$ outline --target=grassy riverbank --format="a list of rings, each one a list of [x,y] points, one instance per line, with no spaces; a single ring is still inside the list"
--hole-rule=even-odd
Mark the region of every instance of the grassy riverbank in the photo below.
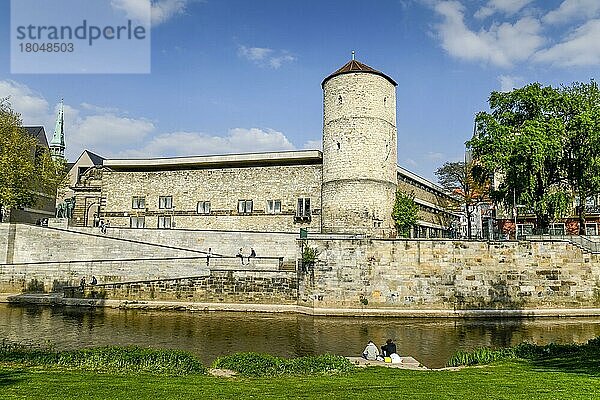
[[[0,398],[5,399],[229,399],[343,399],[454,399],[468,400],[499,399],[594,399],[599,397],[600,378],[584,374],[536,367],[528,364],[511,362],[485,367],[472,367],[457,371],[437,371],[425,372],[380,368],[370,368],[343,375],[302,377],[298,376],[288,376],[253,378],[220,378],[196,374],[172,377],[143,374],[101,374],[89,372],[67,372],[30,369],[0,368]]]
[[[214,366],[231,368],[240,372],[238,376],[228,378],[208,376],[202,366],[188,353],[132,348],[106,348],[60,352],[44,349],[30,349],[6,346],[0,354],[0,399],[198,399],[295,399],[457,399],[465,400],[498,399],[600,399],[600,346],[595,341],[590,345],[572,346],[535,346],[515,351],[501,350],[501,356],[495,357],[480,349],[468,358],[464,354],[459,357],[471,364],[501,359],[488,365],[468,367],[457,370],[415,371],[386,368],[355,368],[340,357],[332,356],[307,357],[291,360],[248,353],[225,357],[217,361]],[[529,359],[524,359],[514,355],[520,352]]]

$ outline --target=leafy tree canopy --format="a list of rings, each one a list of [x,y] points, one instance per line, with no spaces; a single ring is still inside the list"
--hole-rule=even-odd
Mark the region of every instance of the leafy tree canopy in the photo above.
[[[45,193],[55,195],[58,186],[65,176],[65,164],[61,162],[54,162],[51,157],[47,148],[37,147],[37,141],[24,129],[19,115],[13,111],[7,98],[0,100],[0,206],[8,209],[20,206],[31,206],[35,204],[36,198],[36,193]]]
[[[509,92],[492,92],[489,101],[491,112],[481,112],[476,116],[477,134],[467,144],[472,151],[477,164],[474,170],[479,177],[494,174],[500,183],[491,193],[495,199],[504,203],[507,208],[512,208],[514,194],[519,202],[532,209],[536,216],[538,228],[546,229],[551,221],[564,215],[571,210],[573,195],[582,190],[588,195],[599,193],[600,153],[598,114],[598,85],[593,81],[588,84],[578,83],[562,88],[544,87],[537,82]]]
[[[411,228],[416,225],[418,211],[418,207],[414,200],[414,195],[409,195],[397,190],[392,215],[392,217],[395,223],[396,228],[399,234],[404,237],[409,237]]]

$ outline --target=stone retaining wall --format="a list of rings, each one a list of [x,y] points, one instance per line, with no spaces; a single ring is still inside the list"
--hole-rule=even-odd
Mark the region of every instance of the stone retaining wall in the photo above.
[[[502,242],[494,243],[439,240],[308,240],[306,245],[316,247],[320,253],[317,262],[303,276],[300,286],[300,304],[316,307],[364,307],[375,308],[460,310],[471,309],[498,309],[591,308],[600,306],[600,261],[597,255],[586,254],[568,242],[556,241],[534,242]]]
[[[526,316],[533,310],[585,310],[600,309],[600,256],[586,253],[566,241],[520,242],[476,242],[444,240],[400,240],[332,238],[322,235],[301,241],[293,235],[264,233],[172,231],[168,232],[150,231],[109,230],[108,236],[100,236],[86,232],[72,232],[32,226],[0,224],[0,293],[18,293],[59,290],[65,286],[77,286],[82,276],[96,276],[108,299],[153,300],[193,303],[297,305],[304,309],[333,310],[337,313],[366,311],[430,313],[440,312],[444,315],[461,315],[460,310],[512,310]],[[233,252],[239,244],[251,242],[257,249],[257,253],[272,256],[243,261],[236,257],[211,258],[209,267],[202,249],[211,246],[216,253],[221,248]],[[313,246],[320,252],[314,265],[305,265],[297,272],[294,264],[302,246]],[[136,239],[145,239],[150,242],[142,243]]]
[[[178,300],[183,292],[187,301],[199,301],[258,302],[288,304],[290,298],[297,299],[296,256],[296,244],[294,235],[261,233],[250,234],[238,232],[215,232],[213,236],[208,232],[180,231],[147,231],[110,229],[106,235],[101,235],[97,229],[80,229],[72,231],[25,225],[0,224],[0,293],[25,293],[59,291],[68,286],[77,286],[83,276],[89,282],[94,275],[101,285],[108,284],[111,289],[106,294],[112,298],[121,299],[137,298]],[[175,280],[187,281],[165,289],[163,280]],[[250,246],[254,246],[259,256],[248,260]],[[240,247],[244,247],[245,259],[233,256]],[[214,251],[207,266],[206,252],[211,245]]]
[[[145,300],[222,303],[273,304],[296,304],[297,298],[297,277],[295,271],[285,272],[263,271],[259,274],[253,271],[236,271],[212,270],[205,276],[201,276],[155,281],[145,281],[120,284],[110,284],[86,287],[84,292],[77,288],[66,290],[66,297],[100,299],[104,298],[130,300]]]

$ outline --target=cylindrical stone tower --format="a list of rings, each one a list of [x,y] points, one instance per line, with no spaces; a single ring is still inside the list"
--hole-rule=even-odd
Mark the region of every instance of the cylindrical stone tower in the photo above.
[[[323,80],[322,85],[324,96],[322,215],[322,232],[327,233],[365,233],[381,236],[389,234],[395,228],[391,217],[397,184],[396,82],[386,75],[353,59]]]

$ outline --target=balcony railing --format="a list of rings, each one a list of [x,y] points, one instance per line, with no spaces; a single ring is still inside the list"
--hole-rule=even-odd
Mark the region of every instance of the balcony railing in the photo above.
[[[525,240],[535,241],[552,239],[550,240],[560,240],[567,241],[587,252],[599,254],[600,252],[600,243],[592,240],[584,236],[572,235],[527,235]]]

